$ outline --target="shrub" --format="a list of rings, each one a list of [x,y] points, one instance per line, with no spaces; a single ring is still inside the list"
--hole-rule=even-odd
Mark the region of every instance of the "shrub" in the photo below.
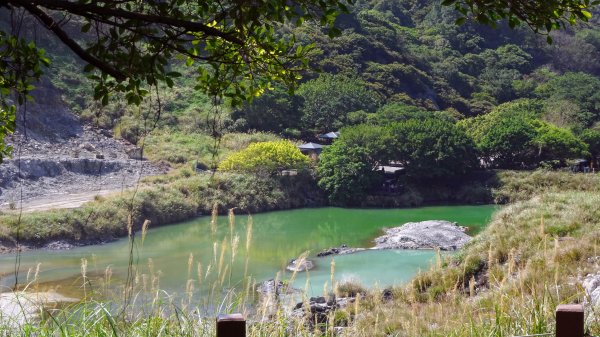
[[[285,169],[302,169],[308,167],[309,163],[309,158],[301,153],[297,147],[288,140],[262,142],[251,144],[245,149],[232,154],[219,164],[219,170],[226,171],[233,171],[259,173],[274,174]]]
[[[359,283],[356,281],[350,280],[345,282],[338,285],[337,290],[340,296],[345,297],[355,297],[360,294],[364,296],[367,292],[366,288],[364,287]]]

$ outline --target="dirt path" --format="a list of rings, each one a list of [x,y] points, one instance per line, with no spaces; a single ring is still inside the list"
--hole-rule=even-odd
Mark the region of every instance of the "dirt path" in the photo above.
[[[24,200],[23,205],[18,202],[11,205],[7,202],[0,204],[0,211],[7,213],[16,213],[21,211],[22,206],[22,212],[27,213],[39,211],[44,211],[54,209],[75,208],[79,207],[85,203],[93,200],[99,196],[105,196],[111,194],[118,194],[124,191],[120,189],[112,189],[108,190],[90,191],[80,193],[56,194],[41,197],[27,200]]]
[[[56,208],[76,208],[96,197],[120,192],[136,185],[142,177],[164,174],[169,170],[168,165],[153,162],[143,159],[141,149],[121,139],[115,139],[109,130],[99,129],[92,125],[86,125],[62,103],[61,93],[49,83],[45,83],[37,90],[36,103],[28,107],[26,119],[20,117],[24,112],[18,109],[18,131],[6,140],[15,149],[12,158],[6,158],[0,165],[0,212],[10,212],[23,210],[24,212],[43,211]]]

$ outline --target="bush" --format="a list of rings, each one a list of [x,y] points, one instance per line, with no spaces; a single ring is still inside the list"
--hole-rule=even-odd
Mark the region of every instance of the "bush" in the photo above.
[[[587,154],[587,145],[575,136],[571,131],[540,120],[539,116],[542,110],[542,104],[535,100],[522,100],[504,104],[498,107],[488,114],[460,121],[459,124],[473,139],[482,156],[482,160],[486,162],[488,166],[495,168],[526,168],[537,167],[543,162],[557,161],[563,166],[566,159],[571,159]]]
[[[337,288],[337,293],[342,297],[355,297],[360,294],[364,296],[367,292],[366,288],[364,287],[359,283],[355,281],[345,281],[345,282],[338,285]]]
[[[248,172],[266,174],[272,175],[282,170],[289,169],[302,169],[307,168],[310,162],[308,157],[302,154],[294,144],[289,141],[282,140],[278,141],[262,142],[251,144],[245,149],[232,154],[219,164],[219,170],[224,171],[229,171]]]

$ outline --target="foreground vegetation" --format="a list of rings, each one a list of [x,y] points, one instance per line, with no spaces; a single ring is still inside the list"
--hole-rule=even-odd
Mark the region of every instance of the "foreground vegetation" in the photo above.
[[[404,336],[508,336],[552,332],[554,325],[554,311],[559,303],[582,303],[586,297],[581,285],[583,277],[598,270],[597,259],[598,240],[600,236],[600,195],[596,192],[567,191],[535,194],[530,200],[520,201],[505,207],[495,215],[489,226],[454,258],[441,261],[430,271],[418,275],[409,286],[396,289],[397,299],[385,305],[374,305],[357,317],[353,330],[360,335],[384,336],[391,332]],[[590,319],[587,328],[593,335],[600,331],[600,322],[596,319]]]
[[[332,312],[326,324],[316,329],[289,318],[284,306],[263,306],[251,313],[251,336],[333,335],[333,325],[347,325],[344,334],[359,336],[504,336],[552,331],[554,310],[558,302],[582,302],[581,277],[597,270],[597,242],[600,237],[600,177],[549,171],[480,171],[480,162],[493,169],[553,168],[566,166],[569,159],[587,157],[593,166],[600,151],[600,84],[597,57],[600,47],[597,18],[588,26],[554,34],[556,45],[548,45],[528,31],[506,29],[510,22],[493,31],[467,23],[459,27],[454,23],[461,15],[432,1],[359,1],[335,22],[343,30],[340,39],[332,40],[312,21],[299,28],[285,27],[278,34],[297,36],[300,42],[316,41],[316,48],[299,49],[300,56],[325,71],[321,74],[307,72],[294,96],[278,85],[245,106],[230,107],[241,98],[235,95],[221,101],[192,90],[197,76],[175,63],[162,97],[133,86],[141,94],[108,101],[108,92],[100,85],[94,96],[82,89],[94,81],[77,72],[77,64],[49,41],[47,45],[57,66],[53,71],[53,84],[63,90],[70,107],[83,118],[145,148],[150,160],[165,161],[175,169],[168,175],[145,179],[136,190],[96,200],[78,209],[16,215],[0,214],[0,243],[17,239],[38,246],[55,239],[89,243],[126,235],[147,225],[157,226],[234,208],[249,213],[278,209],[334,204],[364,206],[416,206],[429,202],[494,202],[510,204],[496,215],[489,227],[456,257],[440,257],[432,270],[420,274],[408,285],[393,289],[393,299],[382,300],[380,291],[363,292],[354,305]],[[46,316],[42,324],[20,329],[23,335],[83,336],[214,335],[213,311],[245,311],[250,291],[215,297],[211,303],[198,304],[190,294],[186,305],[174,304],[161,297],[146,311],[126,310],[117,315],[103,303],[87,300],[69,317]],[[313,139],[317,133],[341,130],[341,138],[323,152],[316,175],[308,170],[293,176],[280,176],[281,165],[258,169],[266,160],[253,163],[248,160],[268,153],[248,153],[258,141],[279,141],[279,137]],[[403,187],[400,194],[380,193],[383,178],[377,166],[395,161],[403,164],[406,175],[394,181]],[[221,160],[234,151],[238,155],[222,162],[221,171],[198,173],[198,169],[215,168]],[[102,98],[106,111],[97,114],[91,97]],[[293,154],[293,167],[306,168],[310,162]],[[587,327],[591,333],[600,333],[600,324],[592,319]],[[165,107],[161,119],[154,105],[161,97]],[[340,285],[334,290],[361,289],[360,285]],[[0,333],[10,334],[10,327],[0,325]],[[268,77],[258,82],[270,88]],[[139,105],[142,95],[150,99]],[[212,288],[222,289],[223,281]],[[286,148],[296,151],[290,142]]]
[[[293,304],[285,301],[274,307],[261,302],[255,310],[247,311],[244,303],[252,302],[255,295],[246,288],[235,294],[228,292],[213,299],[220,312],[243,311],[249,316],[249,336],[312,336],[333,335],[333,326],[345,326],[342,335],[363,336],[506,336],[552,332],[554,328],[554,310],[559,303],[580,303],[587,299],[581,284],[585,276],[598,270],[598,243],[600,239],[600,180],[597,175],[539,171],[534,173],[504,172],[498,174],[505,183],[497,195],[513,202],[497,212],[486,229],[456,255],[439,255],[431,269],[419,274],[408,284],[392,289],[393,298],[383,298],[379,289],[365,291],[360,285],[337,284],[334,290],[339,297],[349,291],[358,296],[355,303],[330,313],[327,322],[315,329],[305,321],[290,318],[285,308]],[[21,330],[40,336],[209,336],[214,335],[214,316],[202,317],[215,308],[190,296],[183,302],[172,303],[157,289],[153,289],[157,299],[148,309],[129,309],[120,314],[111,314],[106,305],[92,300],[74,308],[75,313],[67,317],[59,315],[49,316],[39,325],[33,325]],[[585,330],[592,334],[600,334],[600,320],[589,315]],[[138,279],[136,287],[143,287]],[[186,292],[194,292],[188,285]],[[159,282],[152,281],[150,288]]]

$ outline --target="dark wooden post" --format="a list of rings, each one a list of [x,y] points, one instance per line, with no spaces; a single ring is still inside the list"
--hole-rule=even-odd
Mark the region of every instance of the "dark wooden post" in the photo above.
[[[584,331],[584,312],[582,304],[572,304],[570,305],[559,305],[556,310],[556,337],[583,337]]]
[[[217,317],[216,326],[216,337],[246,337],[246,323],[243,315],[238,313],[239,314],[220,315]]]

